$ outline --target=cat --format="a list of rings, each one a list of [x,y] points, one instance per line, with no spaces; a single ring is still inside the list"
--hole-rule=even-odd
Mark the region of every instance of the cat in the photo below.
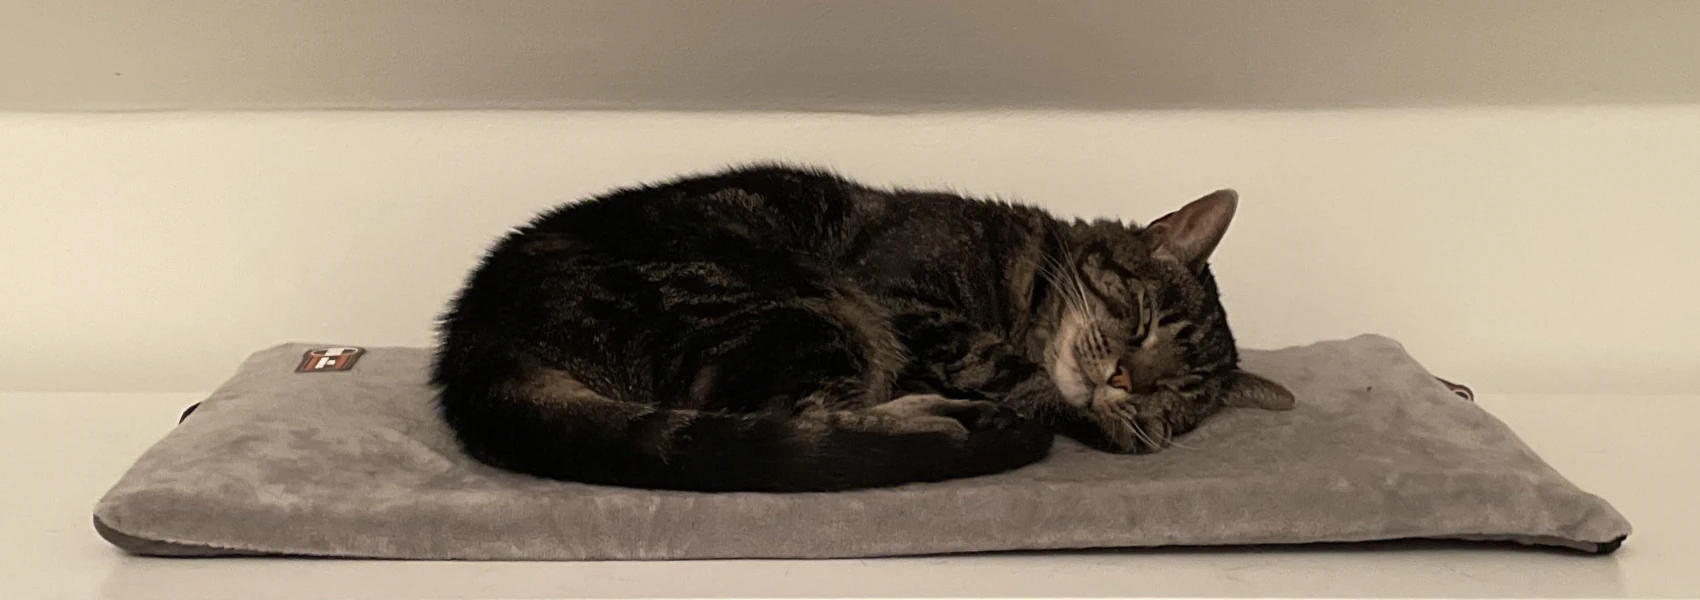
[[[1280,385],[1242,370],[1208,262],[1238,205],[1235,192],[1219,190],[1143,227],[1107,220],[1067,222],[1033,206],[927,191],[874,188],[819,169],[759,163],[618,190],[551,210],[503,237],[474,269],[442,318],[432,372],[440,413],[468,455],[494,467],[547,478],[613,486],[700,491],[807,492],[843,490],[987,475],[1043,460],[1058,433],[1108,453],[1156,453],[1223,406],[1290,409],[1294,396]]]

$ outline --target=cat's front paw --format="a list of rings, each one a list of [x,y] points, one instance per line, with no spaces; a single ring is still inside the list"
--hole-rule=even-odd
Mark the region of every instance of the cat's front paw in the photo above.
[[[957,401],[964,404],[952,405],[943,416],[955,419],[970,431],[1000,430],[1010,427],[1020,419],[1019,414],[1011,407],[991,401],[974,400],[972,401]]]
[[[953,399],[933,394],[914,394],[898,398],[875,408],[875,412],[891,416],[906,418],[947,418],[955,421],[964,429],[970,432],[1003,429],[1014,424],[1021,418],[1012,407],[990,401]]]

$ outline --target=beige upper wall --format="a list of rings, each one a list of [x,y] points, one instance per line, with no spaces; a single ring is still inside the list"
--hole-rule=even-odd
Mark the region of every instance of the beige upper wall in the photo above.
[[[820,164],[878,185],[908,185],[1027,200],[1065,215],[1149,220],[1211,190],[1233,186],[1243,194],[1239,214],[1212,262],[1239,343],[1264,349],[1373,332],[1398,338],[1432,371],[1487,393],[1700,393],[1700,278],[1696,276],[1700,137],[1700,105],[1684,107],[1001,114],[860,115],[493,112],[368,113],[0,114],[0,391],[205,391],[220,383],[248,352],[288,340],[344,345],[430,345],[433,321],[494,238],[551,206],[616,187],[758,158]]]
[[[0,110],[455,108],[879,111],[1008,108],[1120,109],[1700,103],[1700,2],[1680,0],[1193,0],[1061,2],[987,0],[823,1],[628,0],[564,2],[489,0],[157,0],[0,0]]]

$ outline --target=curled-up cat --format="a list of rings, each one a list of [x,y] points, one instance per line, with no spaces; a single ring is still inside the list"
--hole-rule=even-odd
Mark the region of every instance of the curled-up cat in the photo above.
[[[1109,221],[1063,221],[1033,207],[924,191],[874,189],[823,171],[755,165],[612,192],[552,210],[507,235],[483,258],[443,318],[433,372],[441,413],[468,454],[493,466],[543,477],[607,485],[709,491],[827,491],[966,477],[1013,469],[1044,458],[1056,431],[1105,452],[1155,453],[1223,406],[1288,409],[1294,396],[1270,380],[1242,371],[1207,260],[1225,232],[1238,200],[1232,191],[1217,191],[1143,227]]]

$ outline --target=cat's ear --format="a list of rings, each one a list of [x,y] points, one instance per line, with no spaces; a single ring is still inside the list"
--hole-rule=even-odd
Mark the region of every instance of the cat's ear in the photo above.
[[[1223,402],[1227,407],[1254,408],[1266,410],[1291,410],[1296,403],[1295,395],[1279,384],[1266,378],[1241,370],[1236,370],[1231,374],[1223,393]]]
[[[1194,270],[1201,269],[1223,237],[1236,210],[1238,197],[1234,190],[1222,189],[1189,203],[1180,209],[1154,221],[1145,228],[1144,234],[1155,256],[1180,263]]]

